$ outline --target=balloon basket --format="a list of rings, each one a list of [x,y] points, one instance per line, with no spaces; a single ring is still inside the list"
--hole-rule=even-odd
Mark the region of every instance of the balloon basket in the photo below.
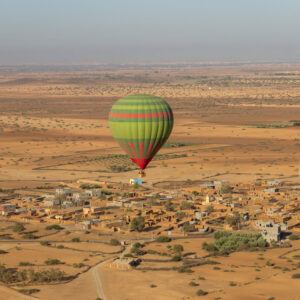
[[[144,171],[139,171],[138,176],[140,178],[147,176],[146,175]]]

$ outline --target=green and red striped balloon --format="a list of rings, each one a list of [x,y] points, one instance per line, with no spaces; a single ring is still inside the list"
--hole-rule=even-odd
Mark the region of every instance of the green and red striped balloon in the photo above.
[[[170,136],[173,126],[173,114],[171,109],[167,102],[158,97],[150,95],[131,95],[120,99],[113,105],[109,114],[109,124],[113,137],[118,141],[120,145],[128,154],[133,162],[137,164],[143,171],[155,155]]]

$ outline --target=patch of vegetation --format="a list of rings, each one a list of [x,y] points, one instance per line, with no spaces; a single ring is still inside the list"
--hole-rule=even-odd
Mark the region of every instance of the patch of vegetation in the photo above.
[[[19,262],[19,266],[32,266],[35,264],[28,262],[24,261],[20,261],[22,262]]]
[[[81,184],[80,187],[82,189],[94,189],[101,188],[101,186],[97,184]]]
[[[116,239],[111,239],[110,242],[110,244],[114,246],[118,246],[121,245],[120,241]]]
[[[222,194],[228,194],[232,192],[233,189],[234,188],[228,185],[224,185],[220,188],[222,189],[220,190]]]
[[[133,169],[129,167],[124,165],[110,165],[109,168],[112,172],[116,172],[117,173],[130,171]]]
[[[233,251],[246,250],[254,250],[268,246],[266,242],[263,238],[261,234],[243,233],[236,233],[224,231],[216,231],[214,235],[215,241],[209,244],[205,243],[202,244],[202,248],[210,252],[217,254],[225,254]]]
[[[296,273],[292,275],[292,278],[295,279],[300,279],[300,273]]]
[[[234,282],[232,281],[228,284],[231,286],[235,286],[238,285]]]
[[[13,232],[23,232],[25,229],[24,225],[20,223],[16,223],[8,228],[12,229]]]
[[[127,254],[126,254],[122,257],[127,258],[132,258],[133,256],[133,255],[129,253]]]
[[[85,266],[85,264],[83,263],[74,263],[73,266],[75,268],[81,268]]]
[[[4,254],[8,253],[8,252],[2,249],[0,249],[0,254]]]
[[[31,233],[25,233],[22,237],[25,239],[36,239],[39,238]]]
[[[180,267],[182,268],[178,268],[177,271],[180,273],[193,273],[194,271],[189,268],[188,268]]]
[[[189,282],[189,285],[192,286],[199,286],[199,284],[198,284],[193,281]]]
[[[51,244],[47,241],[40,241],[40,245],[44,246],[48,246]]]
[[[199,289],[198,291],[197,289],[196,295],[199,296],[203,296],[209,294],[207,292],[202,290],[203,289]]]
[[[62,262],[58,259],[49,259],[44,262],[46,265],[54,265],[63,264],[63,262]]]
[[[52,229],[56,230],[60,230],[64,229],[64,228],[57,224],[55,224],[51,225],[46,226],[46,228],[44,229],[48,230],[52,230]]]
[[[191,143],[175,142],[166,142],[163,146],[163,148],[177,148],[182,147],[189,146],[198,145],[195,143]]]
[[[33,288],[31,289],[22,289],[18,290],[19,292],[26,295],[30,295],[34,293],[36,293],[40,291],[41,290]]]
[[[134,231],[138,231],[139,232],[143,231],[143,230],[145,226],[145,221],[144,217],[140,216],[138,217],[136,217],[132,219],[130,226],[130,230]]]
[[[70,241],[75,242],[80,242],[80,238],[76,237],[78,238],[74,238]]]
[[[181,255],[179,254],[175,254],[171,259],[171,261],[181,261]]]
[[[288,239],[289,237],[289,240],[298,240],[299,238],[299,236],[292,234],[293,235],[289,235]]]
[[[167,236],[160,236],[156,238],[156,242],[170,242],[171,240],[171,238]]]
[[[58,250],[59,249],[63,249],[64,247],[64,245],[57,245]]]

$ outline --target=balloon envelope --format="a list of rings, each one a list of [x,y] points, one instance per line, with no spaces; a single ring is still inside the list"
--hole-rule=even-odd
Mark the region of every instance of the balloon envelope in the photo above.
[[[120,99],[113,105],[109,114],[109,126],[113,136],[117,140],[121,146],[128,154],[133,162],[137,164],[142,170],[144,170],[153,157],[167,140],[171,133],[173,126],[173,114],[171,109],[167,102],[158,97],[150,95],[131,95]]]

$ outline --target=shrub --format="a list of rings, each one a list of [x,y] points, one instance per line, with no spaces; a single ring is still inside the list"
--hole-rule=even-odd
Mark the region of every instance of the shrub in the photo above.
[[[289,240],[297,240],[300,238],[296,235],[293,234],[289,236]]]
[[[13,232],[21,232],[25,230],[25,228],[23,224],[19,223],[15,223],[14,225],[9,228],[11,228]]]
[[[30,295],[34,293],[36,293],[40,291],[41,290],[33,288],[31,289],[22,289],[18,290],[19,292],[24,294],[26,295]]]
[[[74,238],[70,241],[75,242],[80,242],[80,238]]]
[[[295,279],[300,279],[300,273],[296,273],[292,275],[292,278]]]
[[[57,230],[61,230],[64,228],[62,227],[61,226],[57,224],[54,224],[52,225],[45,226],[47,227],[44,229],[49,230],[53,230],[51,229]]]
[[[202,290],[203,289],[200,289],[196,292],[197,296],[203,296],[209,294],[207,292]]]
[[[21,261],[20,263],[19,261],[19,266],[33,266],[34,264],[29,262],[25,262]]]
[[[173,251],[176,253],[180,253],[184,250],[183,246],[179,244],[175,244],[174,246],[173,244]]]
[[[160,236],[156,238],[156,241],[159,242],[170,242],[171,240],[171,238],[166,236]]]
[[[73,266],[75,268],[81,268],[85,266],[85,264],[83,263],[74,263]]]
[[[44,246],[48,246],[51,244],[47,241],[40,241],[40,245]]]
[[[49,259],[44,262],[46,265],[55,265],[62,264],[64,263],[57,259]]]
[[[132,231],[136,231],[140,232],[143,231],[143,230],[145,226],[145,221],[144,217],[140,216],[138,217],[133,218],[132,222],[131,220],[130,228]]]
[[[133,255],[129,253],[127,254],[126,254],[122,257],[127,258],[132,258],[133,256]]]
[[[194,271],[188,268],[186,268],[180,267],[182,268],[178,268],[178,272],[181,273],[193,273]]]
[[[157,251],[150,249],[146,251],[148,252],[146,253],[151,254],[157,254]]]
[[[35,236],[31,233],[27,233],[22,236],[24,239],[35,239],[39,237]]]
[[[4,254],[8,253],[8,252],[2,249],[0,249],[0,254]]]
[[[206,278],[204,277],[199,276],[198,279],[199,280],[206,280]]]
[[[189,285],[192,286],[199,286],[199,284],[198,284],[193,281],[189,282]]]
[[[110,242],[111,245],[116,246],[120,245],[121,243],[120,244],[119,240],[115,239],[111,239]]]
[[[175,254],[171,259],[171,261],[180,261],[181,259],[181,255],[179,254]]]
[[[236,286],[237,284],[236,283],[231,281],[229,284],[231,286]]]
[[[63,249],[64,247],[64,245],[58,245],[57,248],[59,249]]]

